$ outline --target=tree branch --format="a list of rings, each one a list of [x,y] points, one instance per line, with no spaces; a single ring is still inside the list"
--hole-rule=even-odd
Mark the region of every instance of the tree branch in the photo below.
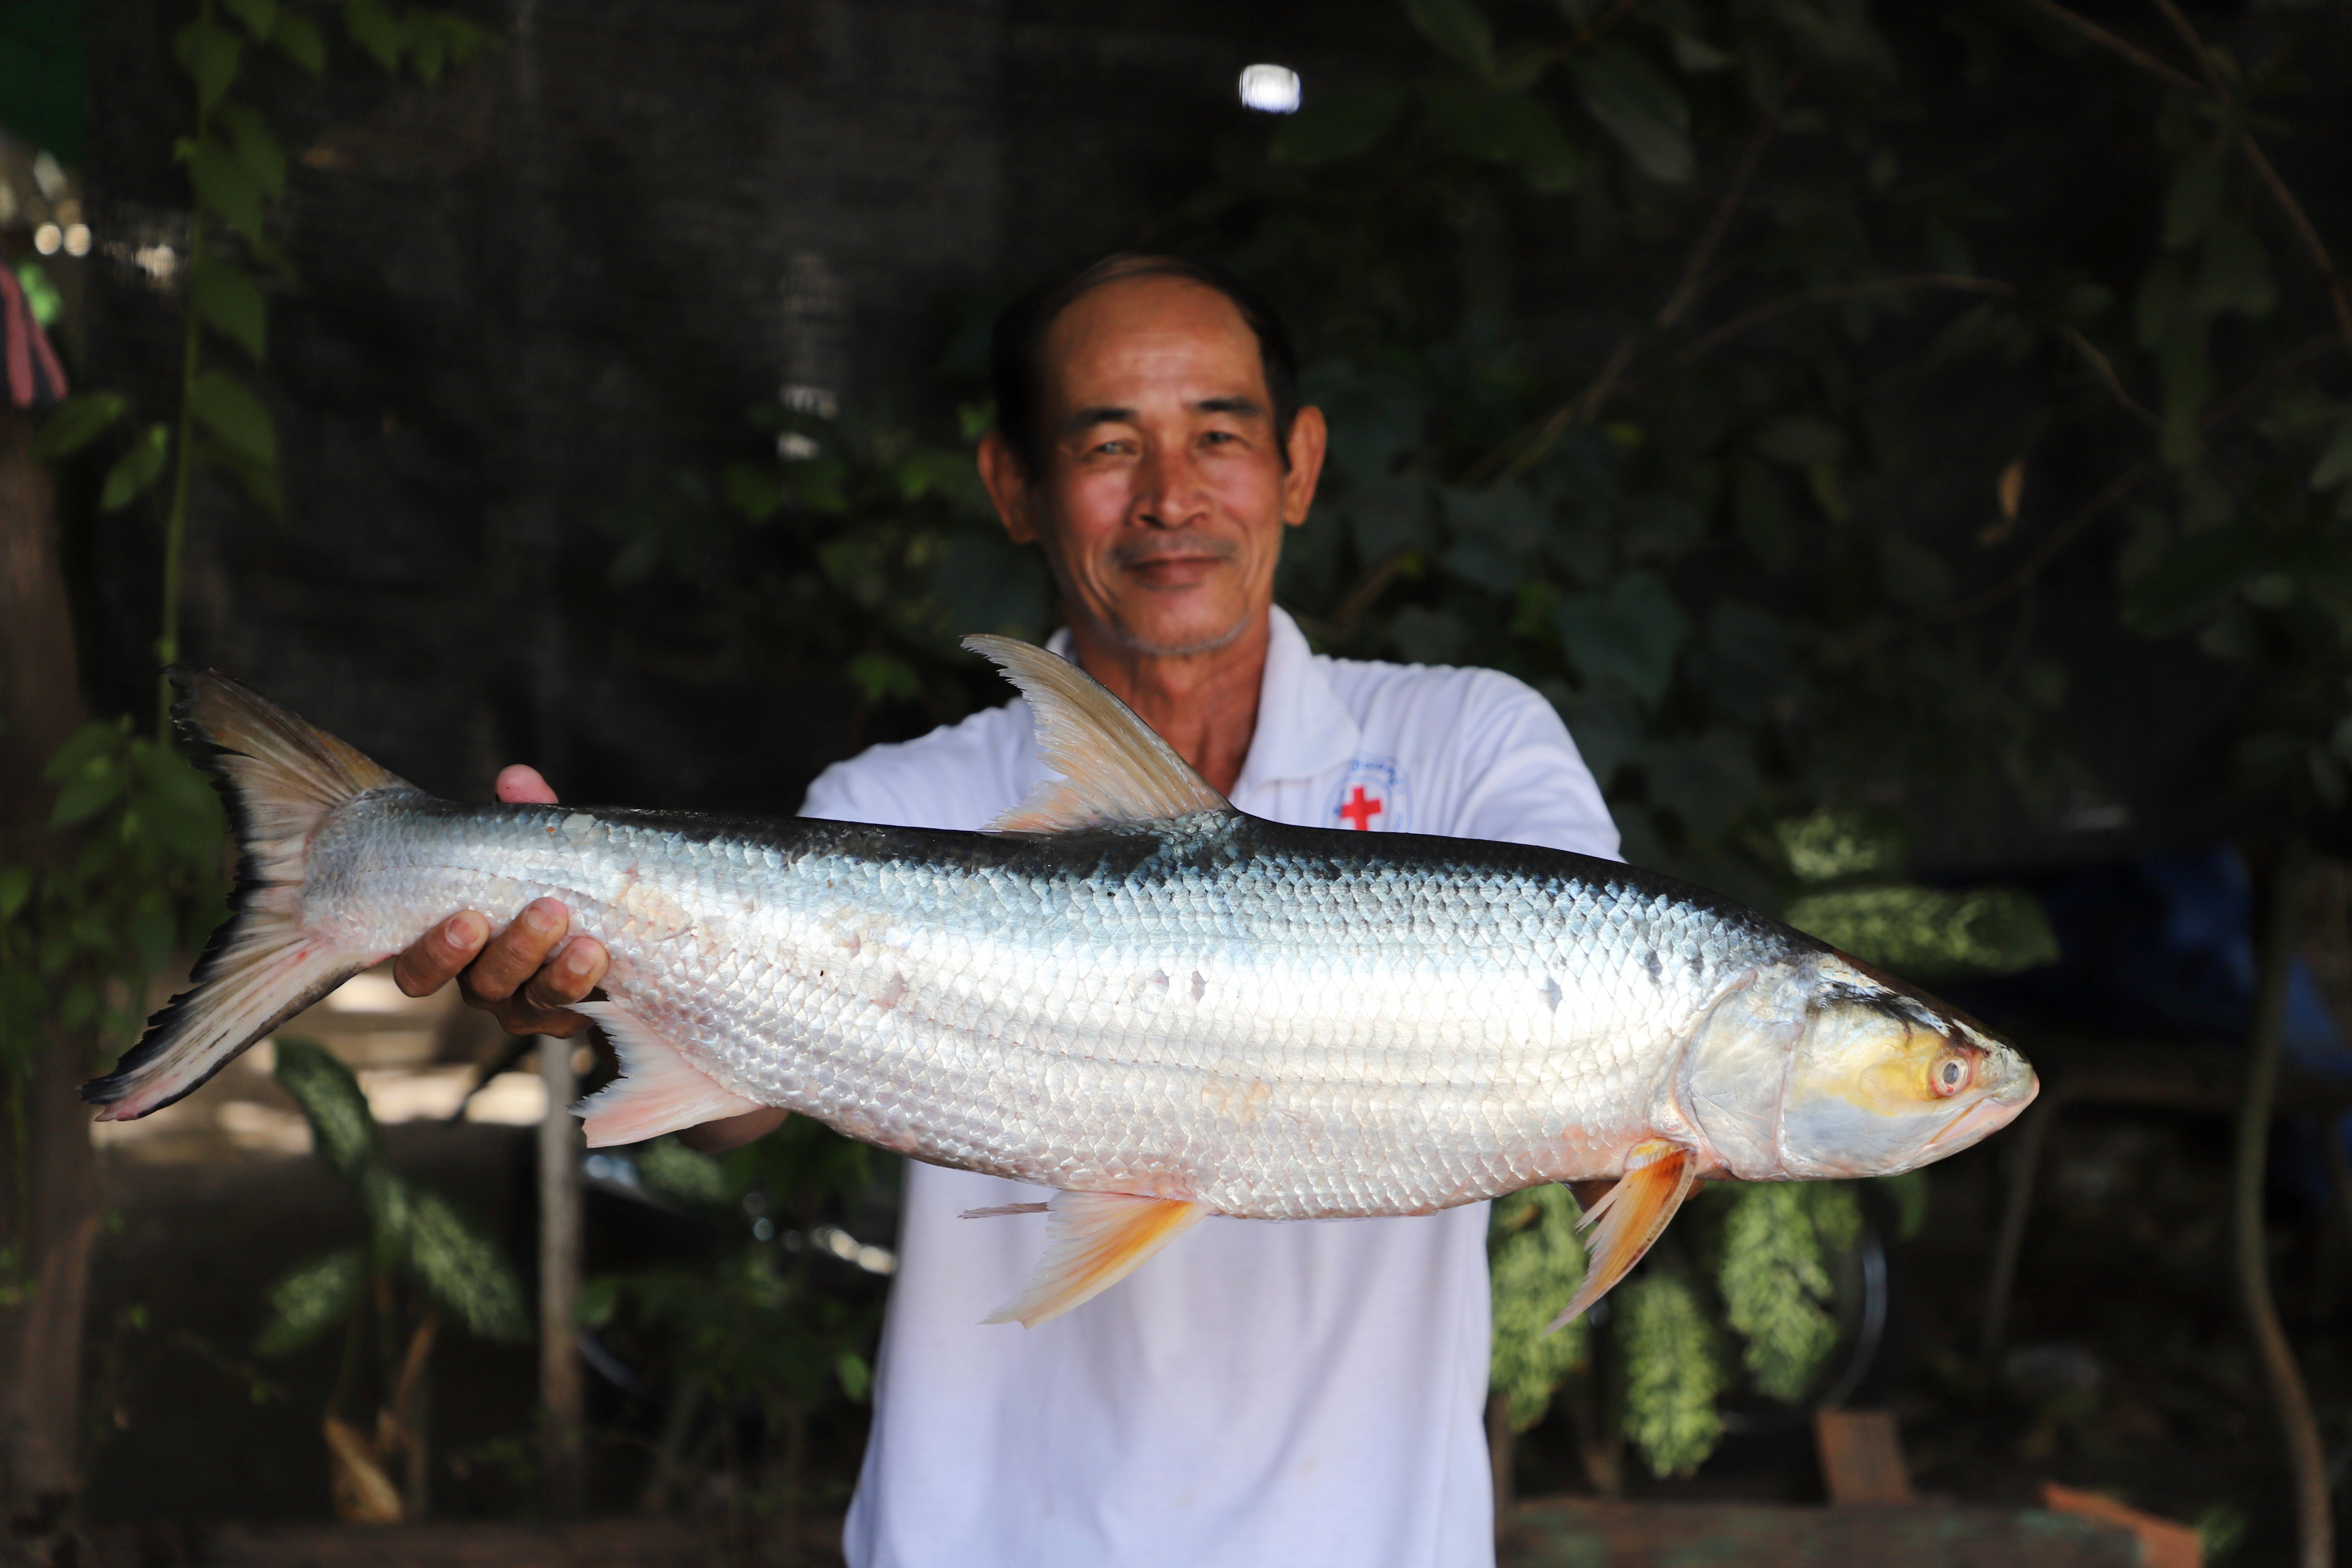
[[[2150,427],[2161,433],[2165,428],[2163,421],[2129,395],[2123,385],[2109,359],[2080,330],[2068,328],[2065,334],[2090,363],[2108,391],[2122,407]]]
[[[2000,296],[2014,295],[2015,286],[2003,280],[1953,274],[1936,273],[1873,279],[1801,291],[1760,305],[1699,337],[1683,349],[1679,358],[1685,364],[1732,337],[1787,311],[1803,305],[1919,288],[1940,288]]]
[[[2030,4],[2091,41],[2116,53],[2176,88],[2193,92],[2203,91],[2198,83],[2181,71],[2053,0],[2029,0]]]

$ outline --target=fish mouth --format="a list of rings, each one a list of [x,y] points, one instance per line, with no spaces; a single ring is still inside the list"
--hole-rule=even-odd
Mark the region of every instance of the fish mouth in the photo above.
[[[1929,1148],[1943,1147],[1946,1153],[1970,1146],[2014,1120],[2039,1092],[2038,1076],[2028,1070],[2021,1088],[1987,1096],[1948,1122],[1927,1142]]]

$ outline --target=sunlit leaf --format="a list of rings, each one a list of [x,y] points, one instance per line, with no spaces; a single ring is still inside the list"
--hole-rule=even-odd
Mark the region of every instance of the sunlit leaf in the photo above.
[[[207,325],[239,345],[257,360],[265,356],[267,345],[267,302],[259,285],[239,267],[214,254],[205,254],[197,258],[189,270],[189,295],[192,304]]]
[[[312,1129],[314,1152],[330,1168],[352,1178],[382,1163],[381,1136],[375,1121],[352,1072],[321,1046],[306,1039],[278,1037],[273,1077],[296,1100]]]
[[[1985,888],[1955,890],[1912,884],[1815,892],[1791,900],[1783,914],[1790,925],[1865,962],[1906,976],[1936,980],[2013,973],[2057,961],[2058,942],[2037,900],[2021,889]]]
[[[1714,1398],[1729,1382],[1718,1335],[1691,1284],[1681,1276],[1654,1268],[1615,1291],[1612,1301],[1616,1310],[1612,1326],[1624,1363],[1624,1431],[1656,1475],[1689,1474],[1714,1450],[1723,1432]]]
[[[44,421],[35,448],[41,458],[53,460],[65,458],[85,447],[119,420],[131,405],[128,397],[116,392],[99,392],[75,395],[58,405]]]
[[[1743,1356],[1759,1392],[1790,1404],[1800,1399],[1837,1339],[1837,1325],[1830,1311],[1832,1288],[1815,1221],[1811,1184],[1765,1183],[1740,1188],[1726,1224],[1718,1280],[1730,1326],[1747,1341]],[[1839,1189],[1848,1205],[1852,1193]]]
[[[523,1287],[513,1267],[491,1238],[429,1188],[411,1188],[406,1207],[405,1263],[440,1304],[474,1334],[491,1341],[519,1342],[530,1337]]]
[[[1577,1233],[1580,1212],[1564,1186],[1548,1184],[1496,1200],[1490,1217],[1489,1245],[1493,1324],[1489,1387],[1506,1396],[1512,1429],[1524,1432],[1540,1421],[1562,1379],[1587,1359],[1590,1328],[1583,1316],[1555,1332],[1547,1331],[1582,1281],[1586,1268],[1585,1249]]]
[[[322,1332],[344,1321],[358,1302],[366,1281],[366,1262],[362,1253],[355,1248],[331,1253],[296,1267],[268,1288],[266,1294],[271,1315],[256,1342],[256,1351],[262,1355],[278,1356],[289,1353],[315,1341]]]
[[[721,1206],[733,1201],[737,1194],[720,1161],[690,1149],[674,1138],[664,1137],[654,1141],[636,1150],[635,1163],[646,1185],[658,1193],[690,1203]]]

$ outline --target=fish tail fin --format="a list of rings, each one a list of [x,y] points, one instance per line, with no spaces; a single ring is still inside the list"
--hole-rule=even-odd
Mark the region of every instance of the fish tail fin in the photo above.
[[[194,984],[152,1017],[142,1038],[109,1074],[82,1085],[83,1099],[100,1106],[100,1121],[131,1121],[172,1103],[197,1088],[247,1047],[383,955],[341,949],[303,926],[301,916],[308,847],[314,830],[335,810],[368,794],[412,787],[352,748],[216,672],[176,668],[168,673],[181,695],[173,713],[184,742],[215,780],[226,801],[240,857],[228,919],[216,930],[192,975]]]
[[[1626,1173],[1587,1212],[1579,1228],[1592,1228],[1585,1279],[1569,1304],[1544,1331],[1548,1334],[1560,1330],[1602,1298],[1641,1258],[1664,1229],[1694,1185],[1698,1159],[1691,1151],[1661,1139],[1636,1145],[1628,1157]]]

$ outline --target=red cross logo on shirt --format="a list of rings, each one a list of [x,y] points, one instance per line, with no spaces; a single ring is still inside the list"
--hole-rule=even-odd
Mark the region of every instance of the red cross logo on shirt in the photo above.
[[[1357,830],[1369,830],[1371,817],[1382,813],[1384,806],[1379,799],[1368,795],[1364,787],[1360,784],[1354,786],[1348,801],[1339,808],[1339,815]]]

